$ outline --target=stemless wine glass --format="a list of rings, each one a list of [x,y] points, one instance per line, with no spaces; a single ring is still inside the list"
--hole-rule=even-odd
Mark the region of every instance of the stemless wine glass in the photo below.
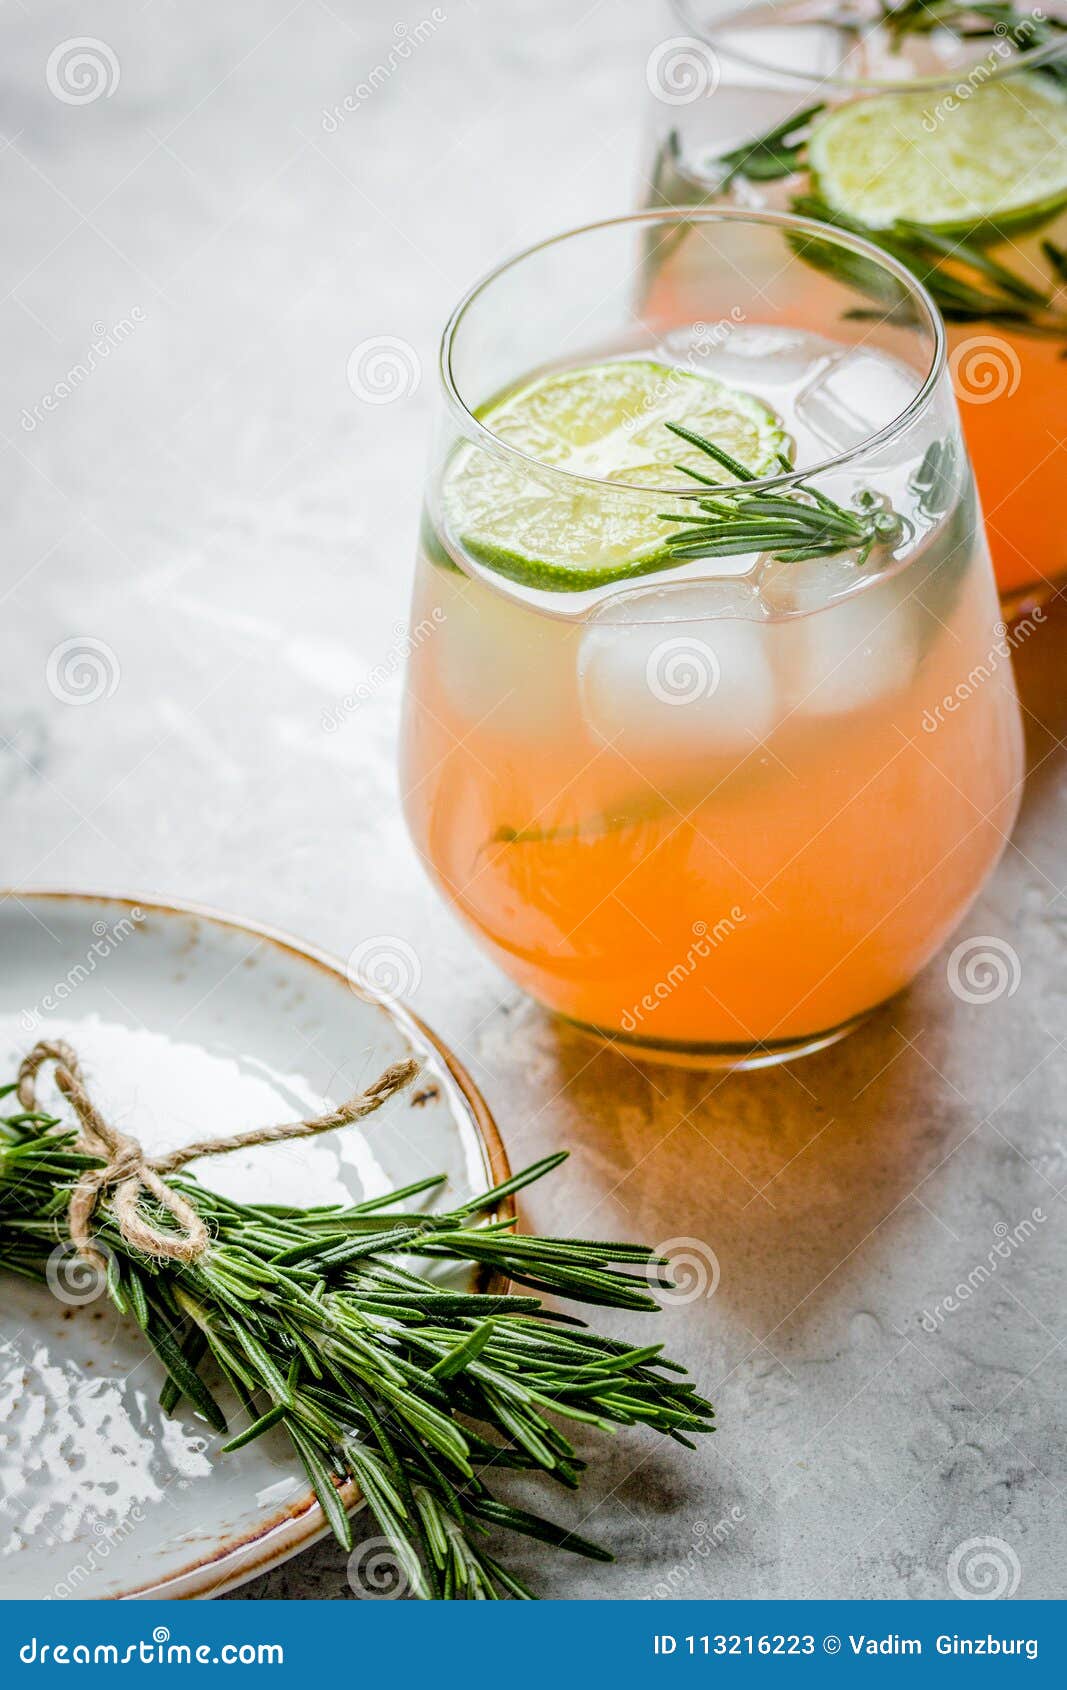
[[[943,0],[934,8],[912,0],[848,0],[833,9],[816,0],[724,8],[721,0],[673,0],[679,34],[661,43],[647,62],[653,144],[644,200],[653,206],[711,203],[790,209],[865,235],[907,265],[924,282],[949,324],[949,359],[989,528],[997,579],[1008,607],[1044,597],[1067,575],[1067,536],[1059,498],[1066,467],[1063,420],[1067,338],[1067,23],[1062,5],[1028,10],[1008,2],[984,8]]]
[[[908,983],[948,935],[993,868],[1014,820],[1021,777],[1020,721],[1006,642],[945,358],[943,328],[928,296],[902,266],[861,239],[786,214],[704,209],[634,215],[570,232],[511,259],[474,287],[451,316],[440,351],[443,394],[416,573],[401,776],[410,833],[430,876],[505,972],[546,1006],[591,1032],[670,1061],[749,1067],[825,1047]]]

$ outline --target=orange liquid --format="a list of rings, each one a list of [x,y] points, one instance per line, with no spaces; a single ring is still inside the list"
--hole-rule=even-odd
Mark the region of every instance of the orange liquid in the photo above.
[[[997,861],[1015,817],[1022,770],[1021,735],[1009,660],[993,652],[997,608],[987,561],[981,554],[956,568],[952,590],[922,606],[924,561],[866,591],[861,623],[831,622],[857,611],[847,604],[750,628],[752,662],[767,665],[789,696],[771,730],[726,747],[682,707],[652,713],[607,689],[617,731],[610,739],[593,712],[582,629],[508,599],[484,582],[421,560],[414,619],[438,631],[415,645],[410,666],[403,777],[411,836],[432,876],[508,975],[549,1007],[585,1025],[666,1046],[749,1047],[814,1037],[857,1017],[908,984],[950,933]],[[833,652],[858,655],[863,673],[844,661],[812,690],[811,638],[839,638]],[[724,638],[702,623],[711,645]]]
[[[997,395],[986,400],[967,379],[965,362],[956,367],[956,387],[965,435],[980,491],[998,587],[1008,597],[1029,588],[1052,589],[1067,571],[1067,528],[1062,511],[1062,494],[1067,481],[1067,367],[1063,343],[1020,335],[1011,337],[1000,330],[950,329],[950,348],[954,349],[977,337],[994,352],[987,374]]]

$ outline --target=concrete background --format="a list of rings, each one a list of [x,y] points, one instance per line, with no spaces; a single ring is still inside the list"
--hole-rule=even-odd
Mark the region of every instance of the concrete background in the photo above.
[[[556,1511],[616,1549],[612,1570],[519,1547],[511,1558],[546,1596],[940,1597],[969,1573],[969,1540],[992,1537],[993,1585],[1032,1598],[1064,1595],[1063,1181],[1065,1176],[1063,659],[1067,621],[1057,608],[1020,653],[1032,772],[1017,838],[960,937],[988,937],[1018,956],[1017,987],[968,1004],[949,992],[943,955],[909,994],[837,1050],[787,1070],[727,1079],[637,1067],[560,1029],[485,962],[424,881],[400,821],[394,774],[398,671],[441,322],[470,279],[508,250],[635,200],[647,58],[670,28],[636,0],[484,0],[399,11],[367,0],[5,5],[2,282],[4,543],[0,572],[0,880],[14,886],[96,887],[201,900],[290,930],[344,956],[368,934],[404,938],[422,963],[414,1007],[453,1044],[484,1089],[516,1161],[571,1145],[569,1172],[530,1197],[527,1220],[538,1228],[687,1240],[722,1269],[717,1290],[662,1313],[656,1331],[706,1386],[719,1408],[721,1431],[694,1455],[636,1434],[599,1447],[584,1496]],[[394,404],[361,402],[345,379],[352,348],[384,335],[414,348],[422,379]],[[251,1595],[348,1597],[344,1555],[324,1544],[245,1589]],[[65,641],[102,641],[109,684],[91,708],[73,707],[49,688],[49,659]],[[90,34],[105,91],[90,100],[48,60],[61,43]],[[955,1313],[922,1320],[1035,1210],[1043,1215]],[[323,722],[362,683],[371,695],[331,733]],[[432,22],[405,58],[396,26]],[[391,68],[369,95],[358,90],[379,63]],[[65,379],[97,346],[88,380]]]

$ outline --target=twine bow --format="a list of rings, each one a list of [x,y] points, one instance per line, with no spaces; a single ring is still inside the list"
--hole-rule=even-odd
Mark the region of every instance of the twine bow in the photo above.
[[[76,1053],[66,1041],[39,1041],[20,1063],[17,1093],[24,1110],[37,1111],[35,1079],[43,1064],[53,1063],[56,1086],[71,1104],[81,1127],[76,1149],[102,1159],[103,1165],[86,1171],[71,1192],[68,1217],[69,1234],[81,1256],[102,1272],[107,1262],[92,1243],[91,1224],[98,1200],[105,1191],[111,1190],[111,1208],[124,1241],[142,1254],[190,1263],[203,1253],[209,1242],[208,1230],[194,1203],[162,1178],[197,1158],[258,1145],[316,1135],[367,1117],[416,1076],[420,1064],[411,1058],[390,1066],[365,1090],[323,1116],[252,1129],[223,1138],[196,1141],[158,1158],[149,1158],[136,1138],[124,1133],[105,1120],[90,1098]],[[149,1197],[172,1217],[179,1230],[165,1229],[147,1217],[142,1205]]]

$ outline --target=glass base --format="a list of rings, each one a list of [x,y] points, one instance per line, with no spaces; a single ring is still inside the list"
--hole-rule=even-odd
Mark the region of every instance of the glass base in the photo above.
[[[743,1072],[779,1065],[823,1050],[839,1042],[869,1019],[877,1005],[826,1031],[791,1039],[754,1044],[721,1044],[694,1042],[661,1041],[610,1030],[565,1016],[559,1018],[602,1045],[618,1049],[633,1060],[693,1069]]]

